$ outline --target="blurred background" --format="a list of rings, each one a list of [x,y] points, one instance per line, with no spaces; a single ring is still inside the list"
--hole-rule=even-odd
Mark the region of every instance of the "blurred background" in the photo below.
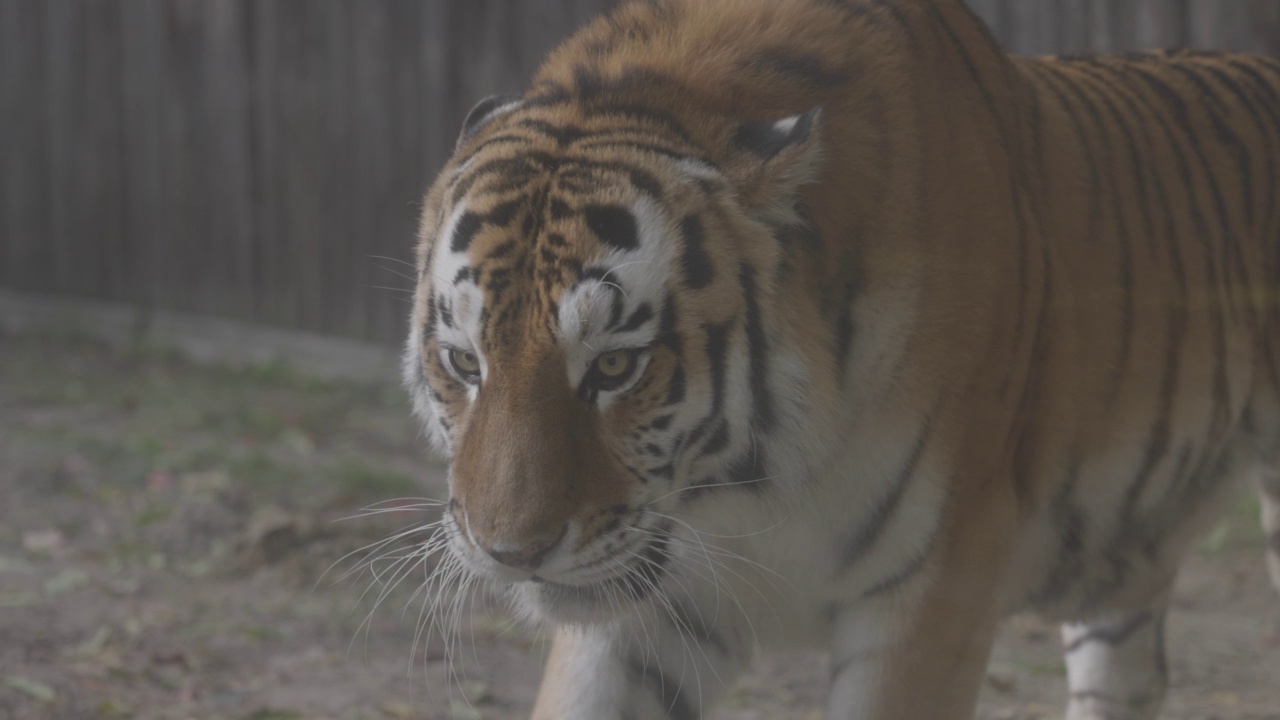
[[[542,647],[536,634],[511,628],[499,607],[479,607],[464,623],[471,643],[465,663],[413,638],[420,604],[410,591],[430,568],[407,553],[433,515],[425,500],[444,494],[441,465],[425,453],[396,383],[395,356],[408,308],[413,238],[420,196],[449,151],[466,110],[487,94],[520,91],[544,52],[611,0],[0,0],[0,718],[515,718],[528,707]],[[1252,501],[1248,498],[1207,540],[1185,576],[1172,634],[1175,683],[1194,689],[1173,698],[1169,718],[1280,718],[1280,614],[1265,587]],[[969,0],[1008,49],[1027,54],[1190,46],[1280,54],[1280,0]],[[1020,619],[1002,641],[984,698],[983,718],[1056,718],[1063,695],[1055,629]],[[811,657],[763,667],[735,691],[720,718],[817,718],[824,661]],[[409,530],[374,563],[348,560],[316,585],[331,561],[404,527]],[[362,505],[402,497],[380,514],[334,523]]]

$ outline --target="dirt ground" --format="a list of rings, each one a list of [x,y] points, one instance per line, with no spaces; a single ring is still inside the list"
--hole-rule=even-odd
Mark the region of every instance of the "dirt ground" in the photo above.
[[[432,513],[417,508],[341,521],[369,503],[394,498],[443,496],[443,469],[423,452],[398,387],[314,382],[280,368],[241,370],[196,368],[159,352],[121,353],[76,340],[0,337],[0,719],[90,718],[288,720],[303,718],[501,720],[526,717],[545,645],[534,632],[512,626],[499,609],[476,610],[465,621],[463,679],[446,689],[446,664],[437,642],[424,654],[413,636],[421,599],[411,597],[412,578],[390,594],[373,613],[368,575],[335,582],[340,572],[320,577],[337,558],[404,527],[431,521]],[[1173,691],[1163,718],[1184,720],[1275,720],[1280,718],[1280,600],[1267,586],[1254,500],[1246,497],[1198,548],[1181,577],[1169,634]],[[1029,618],[1014,618],[1006,627],[989,671],[980,716],[986,720],[1059,718],[1065,692],[1056,629]],[[807,720],[818,717],[826,670],[821,656],[766,658],[731,693],[715,720]]]

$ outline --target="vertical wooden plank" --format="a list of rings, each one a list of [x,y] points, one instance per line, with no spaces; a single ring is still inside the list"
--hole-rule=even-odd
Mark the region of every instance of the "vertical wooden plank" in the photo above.
[[[202,112],[201,101],[206,89],[200,66],[206,43],[200,27],[200,0],[166,0],[160,5],[159,44],[161,68],[159,74],[159,169],[161,181],[161,201],[169,216],[164,231],[153,248],[161,274],[156,283],[159,303],[165,307],[197,312],[211,303],[208,281],[209,246],[214,240],[205,195],[208,189],[209,128],[212,123]]]
[[[379,88],[360,88],[355,55],[361,30],[356,18],[368,18],[385,6],[385,0],[364,4],[339,0],[328,6],[320,42],[320,70],[328,78],[321,83],[322,124],[319,151],[326,153],[315,166],[321,181],[322,203],[315,208],[317,229],[310,252],[318,254],[318,273],[308,301],[314,311],[310,318],[310,327],[320,331],[352,334],[358,330],[353,317],[363,313],[363,304],[369,292],[357,286],[359,274],[354,268],[368,265],[360,250],[364,232],[354,222],[363,215],[363,208],[380,189],[373,177],[363,176],[356,158],[364,152],[365,141],[378,142],[370,137],[360,137],[357,119],[365,115],[359,106],[363,103],[379,104]]]
[[[48,84],[45,66],[48,6],[38,0],[19,0],[0,4],[0,103],[6,127],[0,138],[4,151],[4,163],[0,168],[0,191],[4,196],[3,215],[0,219],[0,243],[6,246],[4,261],[0,263],[0,282],[19,289],[50,291],[53,285],[51,246],[49,239],[52,233],[50,196],[51,182],[47,153],[49,138],[47,121]]]
[[[432,127],[428,52],[440,53],[440,47],[428,48],[425,25],[432,10],[430,5],[411,1],[388,3],[378,22],[369,26],[361,39],[363,63],[359,76],[380,75],[380,87],[380,107],[367,108],[360,135],[373,146],[372,154],[364,161],[363,172],[378,183],[366,211],[370,216],[370,230],[357,229],[367,241],[361,248],[359,266],[367,271],[355,288],[368,296],[364,336],[397,345],[403,337],[409,308],[407,293],[414,285],[412,262],[420,200],[436,169],[429,158]],[[370,287],[374,285],[407,289],[405,294]],[[392,259],[374,259],[374,255]]]
[[[325,19],[337,4],[332,0],[283,0],[267,3],[255,2],[255,54],[258,59],[255,94],[261,173],[262,208],[271,216],[259,236],[263,237],[259,291],[262,297],[257,316],[259,320],[316,330],[322,290],[322,259],[315,249],[324,229],[319,221],[325,190],[324,165],[335,151],[327,141],[323,83],[330,82],[324,57]]]
[[[1043,49],[1046,51],[1060,53],[1081,53],[1091,49],[1090,35],[1095,29],[1093,25],[1096,15],[1097,0],[1061,0],[1056,8],[1044,7],[1041,12],[1052,15],[1052,25],[1054,29],[1051,45]]]
[[[1105,0],[1108,7],[1108,17],[1111,30],[1106,49],[1114,51],[1122,50],[1127,51],[1137,49],[1137,25],[1136,8],[1133,0]]]
[[[118,145],[120,130],[119,95],[114,81],[119,69],[118,17],[113,6],[105,3],[79,3],[72,0],[49,0],[46,4],[49,21],[45,28],[45,66],[49,69],[46,123],[51,137],[45,147],[49,173],[48,191],[51,204],[51,232],[49,238],[53,275],[53,291],[87,296],[110,297],[109,287],[122,283],[110,281],[112,266],[109,249],[118,251],[122,235]]]
[[[250,100],[249,74],[244,3],[237,0],[195,0],[188,10],[201,39],[193,73],[199,93],[194,99],[197,103],[197,132],[203,140],[195,145],[201,152],[195,160],[202,181],[196,203],[206,226],[206,243],[191,260],[203,299],[201,310],[243,319],[251,318],[255,301],[252,289],[254,235],[249,104]]]
[[[1133,0],[1135,16],[1135,43],[1136,49],[1144,49],[1158,46],[1160,42],[1160,5],[1163,0]]]
[[[51,137],[45,148],[45,162],[49,172],[47,188],[51,214],[50,233],[47,239],[52,272],[52,286],[48,289],[54,292],[66,292],[72,289],[72,238],[80,229],[77,225],[78,215],[73,204],[74,192],[72,187],[76,173],[76,128],[74,123],[75,61],[78,56],[73,37],[76,31],[76,8],[73,0],[46,0],[45,51],[43,61],[46,70],[47,104],[45,108],[45,122]]]
[[[1252,0],[1250,7],[1249,25],[1253,29],[1248,49],[1252,51],[1271,55],[1275,57],[1280,57],[1280,3],[1270,0]]]
[[[120,4],[122,38],[122,134],[124,151],[125,229],[133,248],[130,266],[134,269],[127,298],[144,307],[154,306],[160,300],[163,277],[163,238],[167,236],[170,209],[162,189],[160,126],[162,99],[159,75],[162,67],[161,38],[163,0],[132,0]]]
[[[360,188],[351,205],[350,238],[338,244],[347,272],[344,284],[348,289],[345,300],[336,309],[343,334],[370,337],[372,308],[395,293],[379,287],[403,287],[398,276],[381,268],[389,265],[388,261],[374,259],[371,255],[385,255],[386,235],[390,234],[397,213],[389,207],[388,196],[393,195],[395,122],[399,113],[412,113],[413,105],[397,109],[391,99],[394,50],[390,46],[390,22],[394,21],[394,8],[389,2],[369,3],[350,16],[348,65],[346,72],[350,79],[351,136],[350,185]]]
[[[131,273],[128,260],[133,250],[124,226],[122,123],[120,76],[122,59],[120,14],[115,3],[77,3],[80,63],[76,69],[77,82],[72,105],[77,132],[74,143],[78,168],[74,176],[72,205],[79,217],[75,234],[70,238],[73,248],[73,291],[82,295],[121,301],[127,291]]]

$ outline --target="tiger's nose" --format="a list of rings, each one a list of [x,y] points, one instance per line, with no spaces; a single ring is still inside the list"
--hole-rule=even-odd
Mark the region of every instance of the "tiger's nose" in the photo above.
[[[496,544],[486,549],[489,555],[498,562],[509,567],[522,570],[534,570],[538,568],[545,558],[567,533],[567,523],[558,535],[553,538],[533,541],[523,545],[509,544]]]

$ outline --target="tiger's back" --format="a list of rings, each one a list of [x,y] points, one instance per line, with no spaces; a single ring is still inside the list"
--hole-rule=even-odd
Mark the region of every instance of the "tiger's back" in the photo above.
[[[1073,720],[1156,717],[1164,691],[1163,619],[1178,558],[1240,476],[1261,480],[1268,531],[1280,539],[1280,370],[1275,357],[1280,259],[1280,65],[1267,58],[1179,53],[1097,58],[1011,59],[959,0],[663,0],[627,3],[554,50],[523,97],[483,101],[467,120],[455,154],[426,198],[406,379],[432,434],[453,457],[444,533],[461,564],[510,590],[521,613],[559,626],[535,718],[696,718],[719,682],[744,668],[756,643],[821,642],[833,652],[829,717],[909,720],[970,718],[996,624],[1009,609],[1029,606],[1065,621]],[[1271,555],[1280,588],[1280,546]]]
[[[1031,140],[1044,199],[1042,219],[1048,237],[1050,312],[1046,315],[1045,390],[1031,432],[1054,438],[1039,445],[1046,492],[1057,494],[1041,511],[1056,557],[1033,560],[1045,573],[1029,600],[1076,614],[1093,612],[1108,602],[1122,606],[1150,592],[1149,583],[1167,583],[1172,564],[1237,476],[1268,474],[1280,445],[1280,412],[1275,322],[1280,224],[1276,178],[1280,155],[1280,66],[1266,57],[1178,52],[1015,61],[1033,89]],[[1145,579],[1129,589],[1128,576]]]

